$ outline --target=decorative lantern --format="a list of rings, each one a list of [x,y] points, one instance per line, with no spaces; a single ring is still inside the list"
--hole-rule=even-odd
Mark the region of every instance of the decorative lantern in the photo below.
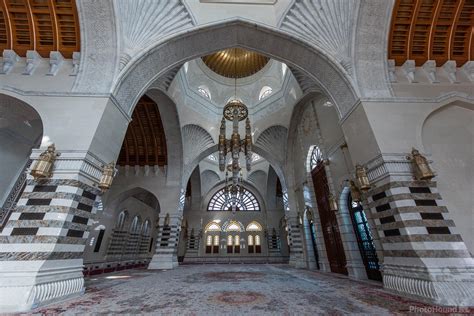
[[[352,201],[356,202],[360,202],[361,200],[361,193],[359,189],[356,185],[354,181],[352,180],[350,180],[350,188]]]
[[[335,197],[331,194],[329,196],[329,206],[331,211],[336,211],[334,212],[338,211],[338,205]]]
[[[35,163],[33,167],[29,173],[36,179],[41,178],[49,178],[52,176],[52,172],[54,164],[56,157],[60,156],[60,153],[56,153],[55,145],[52,144],[48,146],[47,150],[40,154],[39,159]]]
[[[115,175],[115,162],[110,162],[110,163],[104,166],[103,169],[101,178],[99,183],[99,187],[103,193],[104,192],[111,188],[111,186],[113,179]]]
[[[357,164],[356,167],[356,177],[359,184],[359,189],[363,191],[368,191],[370,188],[371,187],[370,182],[367,175],[366,170],[362,165]]]
[[[424,156],[420,154],[418,150],[414,148],[412,148],[411,157],[410,157],[413,163],[414,161],[415,173],[415,178],[418,180],[429,180],[436,176],[435,175],[431,168],[430,168],[428,160]]]

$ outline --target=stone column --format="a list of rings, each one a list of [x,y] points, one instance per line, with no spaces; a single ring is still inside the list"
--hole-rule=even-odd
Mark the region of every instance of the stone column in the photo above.
[[[26,187],[0,236],[0,311],[5,312],[15,312],[26,311],[44,304],[84,293],[83,264],[83,253],[90,226],[96,211],[94,203],[99,192],[96,185],[101,174],[101,167],[104,163],[88,151],[69,151],[62,153],[55,163],[54,172],[52,179],[35,180],[29,175]],[[34,161],[42,150],[33,150],[31,157]]]
[[[148,267],[150,269],[175,269],[178,265],[178,261],[177,257],[179,237],[181,225],[181,214],[174,214],[172,215],[160,217],[158,224],[157,233],[156,251]]]
[[[383,250],[383,279],[384,287],[403,295],[414,296],[432,303],[451,306],[472,306],[474,302],[474,261],[459,234],[452,233],[455,228],[454,221],[447,219],[448,210],[437,188],[436,181],[417,181],[413,179],[411,162],[406,159],[407,154],[383,154],[376,157],[366,164],[369,178],[374,186],[365,195],[380,237]]]

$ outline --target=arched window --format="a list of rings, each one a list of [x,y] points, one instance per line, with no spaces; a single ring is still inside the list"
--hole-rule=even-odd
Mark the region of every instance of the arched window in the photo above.
[[[264,86],[261,90],[259,96],[259,100],[261,100],[267,97],[271,94],[272,94],[273,90],[272,88],[268,86]]]
[[[257,222],[255,221],[253,221],[247,225],[246,230],[247,231],[262,231],[262,226]]]
[[[142,230],[142,235],[145,236],[150,236],[150,222],[147,218],[147,220],[145,220]]]
[[[228,246],[232,246],[233,244],[233,237],[232,235],[228,235],[227,240],[227,244]]]
[[[322,155],[322,153],[319,147],[315,145],[311,154],[310,165],[311,170],[312,170],[323,160]]]
[[[227,232],[234,232],[234,231],[238,232],[242,232],[243,230],[243,226],[240,222],[232,220],[233,221],[226,222],[224,225],[224,231]]]
[[[206,98],[211,99],[211,95],[209,89],[206,87],[202,86],[198,88],[198,92],[203,96]]]
[[[221,231],[221,227],[215,222],[211,222],[206,225],[205,232],[219,232]]]
[[[350,209],[351,217],[354,228],[362,257],[366,270],[368,278],[374,280],[382,281],[382,276],[381,276],[379,263],[373,239],[366,215],[360,202],[353,201],[351,196],[349,193],[348,200],[348,205]]]
[[[119,214],[116,226],[116,229],[120,231],[121,230],[123,230],[125,223],[126,219],[128,216],[128,215],[127,211],[123,211]]]
[[[260,246],[261,244],[260,240],[260,236],[259,235],[255,235],[255,244],[256,246]]]
[[[141,222],[139,217],[137,216],[135,216],[132,221],[131,225],[130,226],[130,232],[133,233],[138,233],[140,230],[140,226]]]
[[[239,235],[235,235],[234,240],[234,245],[240,245],[240,239]]]
[[[206,246],[212,246],[212,243],[213,239],[211,235],[208,235],[207,237]]]
[[[219,237],[220,236],[216,235],[214,237],[214,246],[219,246]]]
[[[254,194],[244,188],[242,191],[237,194],[237,211],[260,211],[260,206]],[[211,199],[208,205],[208,211],[231,211],[232,207],[230,201],[231,199],[229,195],[225,193],[224,189],[217,191]]]
[[[254,235],[248,235],[248,245],[249,247],[254,245],[253,236]]]

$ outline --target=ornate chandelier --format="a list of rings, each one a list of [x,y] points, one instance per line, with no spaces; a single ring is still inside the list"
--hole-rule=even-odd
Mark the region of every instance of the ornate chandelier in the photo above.
[[[225,189],[229,196],[232,207],[232,211],[235,212],[237,205],[237,200],[242,188],[242,177],[241,168],[239,162],[240,153],[243,152],[246,159],[246,165],[247,171],[251,171],[252,145],[252,138],[251,134],[250,121],[248,117],[248,110],[245,104],[235,98],[226,104],[223,111],[223,117],[221,121],[218,149],[219,153],[219,167],[222,172],[226,170],[226,156],[230,153],[231,159],[230,163],[227,167],[226,178],[226,185]],[[226,120],[232,121],[232,134],[230,139],[226,139]],[[245,138],[241,139],[239,132],[239,122],[245,120]],[[229,184],[227,178],[230,171],[232,176]]]

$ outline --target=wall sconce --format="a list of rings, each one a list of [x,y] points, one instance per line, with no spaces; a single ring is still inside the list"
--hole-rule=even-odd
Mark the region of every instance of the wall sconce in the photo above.
[[[359,184],[359,189],[362,191],[368,191],[371,187],[370,182],[367,175],[366,169],[361,165],[357,164],[356,167],[356,178]]]
[[[102,192],[106,192],[111,187],[113,179],[116,173],[115,164],[113,161],[103,167],[102,175],[100,179],[99,185],[98,185]]]
[[[411,156],[407,157],[410,160],[414,163],[415,171],[415,178],[418,180],[429,180],[436,176],[435,175],[430,166],[428,160],[424,156],[420,154],[418,150],[414,148],[412,148]]]
[[[338,211],[338,205],[335,197],[331,194],[329,196],[329,206],[331,211],[336,211],[334,212]]]
[[[55,147],[54,143],[48,146],[47,150],[40,154],[39,159],[35,163],[30,172],[30,173],[35,179],[44,178],[49,178],[52,176],[52,172],[54,164],[56,157],[60,156],[60,153],[57,153]]]

